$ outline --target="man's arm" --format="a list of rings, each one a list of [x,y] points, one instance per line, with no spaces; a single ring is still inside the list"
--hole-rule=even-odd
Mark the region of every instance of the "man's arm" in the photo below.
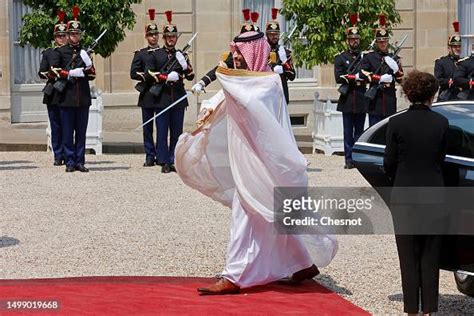
[[[130,78],[133,80],[142,81],[146,81],[145,74],[145,64],[142,55],[139,51],[135,51],[133,59],[131,64],[130,73]]]
[[[41,79],[50,79],[50,73],[51,67],[50,62],[48,57],[49,51],[52,49],[46,49],[42,54],[42,56],[39,69],[38,74]]]
[[[438,81],[440,85],[441,89],[444,89],[442,90],[449,88],[449,79],[451,78],[446,78],[444,72],[442,65],[442,59],[438,59],[435,61],[434,70],[434,75],[435,77]]]
[[[194,79],[195,75],[193,71],[193,68],[190,62],[189,55],[185,54],[185,58],[187,65],[186,70],[184,70],[184,77],[187,79],[185,80],[191,81]]]
[[[457,87],[464,89],[469,89],[470,87],[470,79],[472,78],[468,78],[469,72],[468,74],[467,64],[465,61],[461,61],[457,66],[455,69],[453,76],[454,85]]]
[[[375,79],[378,83],[379,78],[380,80],[380,75],[377,75],[373,74],[374,69],[372,69],[372,66],[369,60],[371,57],[370,53],[365,55],[364,55],[361,61],[360,68],[359,77],[362,79],[367,80],[365,81],[370,82]]]
[[[286,79],[292,81],[296,78],[296,73],[292,60],[292,52],[289,50],[285,48],[287,56],[287,62],[283,64],[284,74]]]
[[[342,53],[338,55],[337,55],[334,62],[334,72],[336,83],[341,84],[348,84],[355,81],[357,75],[347,73],[347,68],[344,57],[343,57]]]

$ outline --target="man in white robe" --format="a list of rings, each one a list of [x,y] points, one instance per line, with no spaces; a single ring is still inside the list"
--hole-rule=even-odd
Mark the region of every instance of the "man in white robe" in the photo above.
[[[226,263],[222,276],[216,283],[198,290],[201,294],[210,295],[239,293],[240,289],[269,283],[288,277],[289,283],[296,284],[320,274],[317,266],[326,266],[337,253],[337,242],[332,235],[316,234],[305,240],[299,235],[280,234],[275,223],[274,187],[307,187],[306,159],[298,150],[291,126],[280,78],[268,66],[270,47],[261,32],[248,32],[235,38],[231,45],[235,69],[218,68],[217,75],[223,89],[203,105],[198,121],[199,128],[191,134],[182,134],[176,148],[176,170],[185,183],[206,195],[232,208],[232,221]],[[305,242],[310,242],[316,255],[312,258]]]

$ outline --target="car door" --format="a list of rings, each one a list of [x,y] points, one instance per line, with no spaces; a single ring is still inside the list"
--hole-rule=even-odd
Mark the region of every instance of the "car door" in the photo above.
[[[442,106],[434,107],[433,110],[443,115],[449,119],[448,148],[444,166],[445,184],[449,187],[462,187],[463,196],[458,197],[463,199],[467,199],[463,204],[470,204],[469,199],[473,199],[468,188],[474,188],[474,102],[458,102],[449,103]],[[474,235],[453,235],[444,237],[442,264],[443,268],[454,270],[458,269],[471,272],[474,272]],[[472,222],[472,227],[474,227],[474,220],[467,217],[467,221]],[[472,208],[468,210],[472,215]],[[459,220],[465,221],[466,217]]]
[[[354,164],[361,174],[380,195],[387,205],[389,201],[391,192],[388,188],[392,186],[392,184],[389,180],[384,171],[383,163],[386,139],[386,133],[388,121],[388,118],[365,130],[353,147],[352,155]]]

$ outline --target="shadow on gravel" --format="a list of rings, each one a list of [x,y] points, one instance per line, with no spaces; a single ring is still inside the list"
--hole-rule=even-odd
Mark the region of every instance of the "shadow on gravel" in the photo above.
[[[118,166],[116,167],[91,167],[88,169],[92,172],[99,171],[108,171],[123,170],[127,170],[131,168],[127,166]]]
[[[325,274],[320,274],[316,279],[320,284],[337,293],[337,294],[348,295],[353,295],[353,293],[349,290],[344,287],[338,286],[336,281],[329,275]]]
[[[36,169],[40,167],[34,166],[10,166],[4,167],[0,166],[0,171],[5,170],[20,170],[25,169],[23,170],[32,169]]]
[[[307,168],[307,172],[321,172],[322,170],[323,169],[317,168]]]
[[[0,239],[0,248],[8,247],[13,246],[14,246],[20,243],[21,242],[17,239],[12,237],[5,236],[1,236]]]
[[[20,160],[14,160],[12,161],[0,161],[0,166],[3,165],[22,164],[34,163],[32,161]]]
[[[97,165],[108,164],[112,164],[116,162],[112,161],[103,161],[89,162],[89,161],[85,164],[92,165]]]
[[[461,294],[442,294],[439,296],[438,309],[439,307],[438,313],[442,315],[453,315],[457,314],[468,315],[472,315],[474,308],[474,298]],[[403,302],[403,293],[398,293],[387,296],[390,301]]]

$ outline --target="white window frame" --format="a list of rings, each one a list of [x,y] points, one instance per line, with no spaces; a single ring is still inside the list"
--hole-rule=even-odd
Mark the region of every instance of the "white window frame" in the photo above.
[[[458,0],[458,20],[460,23],[460,28],[461,38],[463,39],[462,52],[462,56],[471,56],[471,45],[474,45],[474,13],[469,11],[474,8],[474,0]]]
[[[14,0],[9,0],[11,10],[9,10],[10,30],[10,35],[11,41],[9,49],[10,49],[10,70],[11,68],[10,75],[10,84],[12,92],[22,93],[23,92],[27,93],[30,92],[36,92],[41,91],[45,84],[41,82],[35,83],[15,83],[15,79],[14,75],[15,69],[15,58],[19,58],[15,54],[15,48],[20,42],[13,39],[17,36],[12,32],[19,32],[19,30],[14,29],[15,25],[16,18],[17,18],[14,14],[13,10],[14,4],[13,5]]]

